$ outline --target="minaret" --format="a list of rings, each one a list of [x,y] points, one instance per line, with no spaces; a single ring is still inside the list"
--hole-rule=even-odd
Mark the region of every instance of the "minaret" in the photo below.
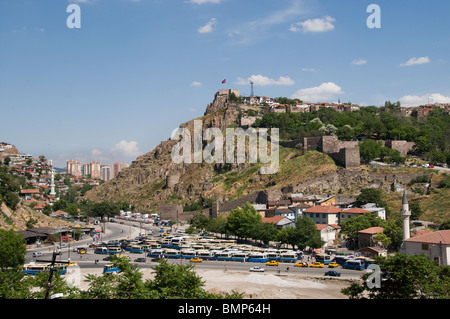
[[[54,177],[54,171],[52,168],[51,174],[52,172],[51,179],[51,183],[50,188],[51,186],[50,195],[51,195],[55,196],[56,194],[55,190]]]
[[[408,201],[406,195],[406,191],[404,191],[403,196],[402,203],[402,207],[400,212],[402,220],[403,230],[403,240],[411,238],[410,237],[410,219],[411,213],[409,209],[409,206]]]

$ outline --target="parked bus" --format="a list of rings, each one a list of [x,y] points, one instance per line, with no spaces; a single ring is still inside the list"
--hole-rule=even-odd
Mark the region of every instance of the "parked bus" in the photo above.
[[[335,256],[333,260],[334,261],[340,265],[346,264],[345,263],[348,259],[352,259],[352,257],[346,256]]]
[[[165,249],[164,253],[164,257],[167,258],[180,258],[181,256],[180,251],[175,249]]]
[[[144,252],[144,249],[139,245],[131,245],[128,250],[131,253],[139,253],[139,254]]]
[[[183,249],[182,251],[181,249],[181,257],[187,259],[189,259],[193,258],[197,256],[197,252],[196,251],[191,249],[186,249],[188,250]]]
[[[164,250],[160,249],[153,249],[155,250],[150,250],[150,252],[146,255],[149,257],[158,259],[163,258],[164,254]]]
[[[215,253],[214,258],[216,260],[218,260],[223,261],[223,260],[227,261],[231,260],[231,254],[232,253],[228,252],[219,251]]]
[[[331,256],[327,254],[318,254],[315,256],[315,260],[318,262],[320,262],[326,265],[329,264],[331,260]]]
[[[171,239],[171,248],[175,249],[179,249],[181,245],[185,243],[185,238],[183,237],[175,237]]]
[[[342,268],[359,270],[363,270],[365,268],[365,264],[364,260],[358,259],[348,259],[342,266]]]
[[[252,252],[249,254],[248,261],[251,262],[259,262],[264,263],[268,261],[268,257],[267,254],[260,252]]]
[[[192,245],[192,249],[199,250],[204,250],[205,248],[206,247],[202,244],[200,244],[196,243]]]
[[[151,248],[151,246],[147,244],[141,244],[140,246],[143,250],[144,252],[148,252]]]
[[[116,273],[120,272],[120,268],[117,267],[112,264],[108,264],[106,265],[105,265],[103,269],[103,273]]]
[[[107,253],[110,254],[114,254],[116,255],[121,253],[121,248],[116,246],[108,246],[107,249]]]
[[[239,261],[244,262],[248,261],[249,254],[245,252],[232,252],[232,255],[231,260],[234,261]]]
[[[205,260],[214,260],[214,253],[208,250],[198,250],[197,252],[197,256],[202,259]]]
[[[51,264],[50,263],[46,264],[37,264],[33,262],[23,265],[23,272],[26,274],[31,275],[35,275],[41,272],[49,272],[51,268]],[[65,275],[67,272],[67,266],[63,264],[56,264],[58,271],[61,275]]]
[[[293,252],[283,252],[285,253],[281,253],[280,256],[279,261],[282,262],[293,262],[293,263],[297,262],[298,258],[298,254],[297,254]]]
[[[108,248],[106,247],[96,247],[94,251],[94,254],[108,254]]]

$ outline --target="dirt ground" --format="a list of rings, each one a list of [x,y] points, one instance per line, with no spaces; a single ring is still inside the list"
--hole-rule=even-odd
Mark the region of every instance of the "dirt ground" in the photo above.
[[[243,299],[346,299],[346,297],[340,292],[342,288],[349,287],[350,281],[333,278],[318,278],[306,277],[299,275],[278,275],[266,273],[255,273],[235,271],[197,269],[196,272],[202,278],[205,283],[204,289],[210,292],[225,294],[234,292],[243,293]],[[153,278],[153,273],[152,269],[142,269],[144,280]],[[90,269],[89,273],[101,275],[101,269]],[[82,280],[80,289],[88,289],[88,284]],[[82,270],[82,277],[87,274],[87,270]]]
[[[347,281],[336,279],[325,279],[309,278],[298,275],[277,275],[264,273],[226,272],[222,270],[197,270],[197,273],[202,277],[205,282],[205,290],[215,293],[231,293],[233,290],[244,294],[243,299],[343,299],[347,298],[339,291],[343,288],[347,287],[351,284]]]

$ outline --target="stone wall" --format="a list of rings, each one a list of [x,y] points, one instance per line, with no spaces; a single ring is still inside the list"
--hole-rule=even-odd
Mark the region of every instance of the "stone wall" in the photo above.
[[[323,136],[319,137],[309,137],[303,139],[303,146],[305,151],[316,150],[327,154],[331,156],[337,163],[341,165],[345,168],[355,168],[360,166],[360,154],[358,145],[358,141],[339,141],[337,136]]]
[[[178,221],[180,216],[183,212],[183,208],[181,205],[175,204],[162,204],[160,205],[159,206],[159,211],[160,219],[163,220],[171,220]]]
[[[402,156],[405,156],[412,151],[415,145],[415,143],[413,142],[408,142],[404,140],[390,140],[385,142],[385,146],[399,151]]]

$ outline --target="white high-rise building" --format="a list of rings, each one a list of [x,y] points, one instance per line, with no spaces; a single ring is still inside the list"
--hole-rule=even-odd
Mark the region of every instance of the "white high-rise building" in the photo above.
[[[108,180],[112,179],[112,172],[111,167],[110,167],[106,165],[102,165],[101,168],[101,179],[104,181],[110,181]]]

